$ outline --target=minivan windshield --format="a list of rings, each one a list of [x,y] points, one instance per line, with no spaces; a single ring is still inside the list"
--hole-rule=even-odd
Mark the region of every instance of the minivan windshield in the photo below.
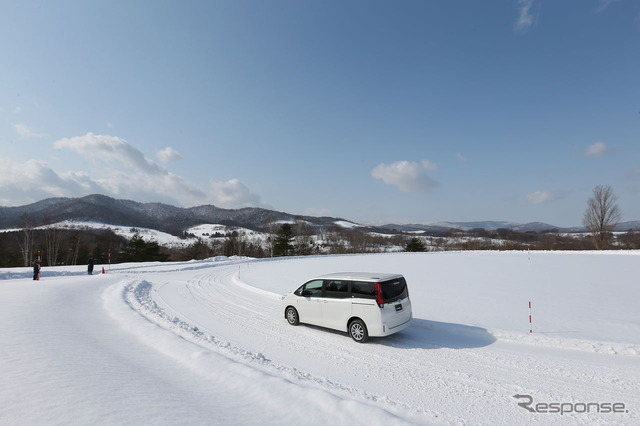
[[[406,281],[404,277],[401,277],[390,280],[381,282],[381,286],[383,298],[386,304],[398,300],[403,299],[407,297],[407,285]]]

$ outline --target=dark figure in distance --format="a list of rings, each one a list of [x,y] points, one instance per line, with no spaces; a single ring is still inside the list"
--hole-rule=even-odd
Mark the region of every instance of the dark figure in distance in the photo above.
[[[88,261],[88,274],[91,275],[92,275],[94,267],[94,259],[92,258],[91,257]]]
[[[40,261],[36,259],[33,263],[33,280],[38,280],[40,271]]]

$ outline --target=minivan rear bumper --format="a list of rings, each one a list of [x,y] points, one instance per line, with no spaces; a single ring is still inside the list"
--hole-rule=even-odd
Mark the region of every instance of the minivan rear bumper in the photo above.
[[[411,325],[412,317],[412,312],[410,299],[406,298],[401,301],[388,304],[380,309],[381,320],[375,327],[373,324],[369,325],[369,336],[379,337],[391,335],[404,329]],[[395,304],[402,303],[403,308],[401,312],[396,311]]]
[[[400,331],[410,326],[413,318],[409,318],[407,321],[401,324],[393,326],[389,326],[385,323],[384,325],[383,323],[383,330],[381,335],[379,336],[386,336]]]

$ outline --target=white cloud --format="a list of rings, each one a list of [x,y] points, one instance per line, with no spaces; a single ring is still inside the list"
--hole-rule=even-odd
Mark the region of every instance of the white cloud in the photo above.
[[[51,197],[66,197],[95,192],[100,192],[104,189],[96,182],[81,173],[71,173],[61,174],[53,170],[47,163],[33,159],[23,163],[15,163],[5,159],[0,159],[0,165],[3,172],[0,176],[0,194],[2,194],[0,205],[20,205]]]
[[[460,153],[457,153],[456,155],[456,159],[460,162],[467,162],[468,160],[467,158]]]
[[[111,169],[106,177],[94,176],[82,171],[73,171],[61,172],[53,170],[47,163],[36,160],[29,160],[25,163],[13,163],[4,158],[0,163],[4,172],[0,177],[0,191],[3,195],[2,205],[11,205],[27,203],[51,197],[70,197],[81,196],[93,193],[100,193],[121,198],[127,198],[139,201],[163,201],[173,203],[186,203],[205,200],[208,195],[180,177],[170,173],[163,175],[126,172]]]
[[[528,201],[533,204],[539,204],[551,202],[565,197],[565,193],[563,191],[541,190],[540,191],[536,191],[528,194],[527,197]]]
[[[609,7],[612,4],[620,0],[599,0],[599,4],[596,10],[597,13],[599,13],[603,11]]]
[[[58,149],[68,148],[77,153],[87,160],[93,161],[92,173],[96,182],[110,195],[142,201],[162,201],[170,203],[187,204],[196,203],[206,198],[205,192],[183,178],[170,172],[162,166],[145,157],[143,153],[123,139],[115,136],[88,133],[82,136],[61,139],[55,142],[54,146]]]
[[[213,204],[219,207],[228,208],[237,208],[255,206],[261,205],[260,197],[252,192],[248,187],[243,184],[237,179],[231,179],[227,181],[219,181],[211,183],[212,195]]]
[[[515,30],[521,33],[525,33],[537,22],[537,17],[533,10],[532,11],[535,1],[536,0],[518,0],[518,16],[515,25]]]
[[[609,147],[603,142],[599,141],[588,146],[585,155],[590,156],[598,156],[596,157],[602,156],[608,153],[610,151]]]
[[[436,171],[438,168],[436,164],[428,160],[422,160],[421,163],[424,169],[430,171]]]
[[[44,138],[48,136],[47,134],[33,132],[27,125],[21,124],[14,124],[14,129],[18,134],[20,136],[24,138]]]
[[[225,182],[215,182],[204,189],[147,158],[136,148],[120,137],[88,133],[82,136],[60,139],[53,144],[58,149],[68,149],[78,154],[85,160],[92,161],[87,171],[56,171],[43,161],[31,160],[22,164],[12,162],[8,159],[0,159],[0,169],[4,171],[0,176],[0,205],[19,205],[51,197],[73,197],[96,193],[143,202],[164,202],[176,205],[214,204],[225,208],[234,208],[263,205],[259,197],[237,179],[232,179]],[[163,150],[170,157],[177,155],[174,150]]]
[[[167,172],[156,163],[148,159],[137,149],[131,145],[125,140],[116,136],[104,135],[97,135],[92,133],[88,133],[82,136],[61,139],[55,142],[54,147],[58,149],[68,148],[84,157],[86,159],[95,161],[99,164],[103,164],[106,162],[117,165],[119,167],[127,167],[133,170],[140,170],[146,173],[155,174],[163,174]]]
[[[437,182],[433,181],[424,171],[432,171],[437,169],[436,165],[424,159],[421,163],[406,161],[400,161],[389,164],[379,163],[371,172],[371,177],[382,180],[385,183],[395,186],[404,192],[426,192],[438,186]]]
[[[165,163],[182,159],[182,157],[177,151],[170,147],[167,147],[162,150],[157,152],[156,156],[160,162]]]

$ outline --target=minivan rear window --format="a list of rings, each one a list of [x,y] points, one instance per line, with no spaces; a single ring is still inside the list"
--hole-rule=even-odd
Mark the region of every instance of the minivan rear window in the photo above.
[[[381,287],[383,296],[385,303],[388,303],[408,297],[407,296],[407,285],[406,281],[404,277],[401,277],[386,281],[381,282]]]
[[[376,299],[376,292],[374,283],[370,282],[366,282],[354,281],[352,284],[352,297],[355,297],[369,299]]]

